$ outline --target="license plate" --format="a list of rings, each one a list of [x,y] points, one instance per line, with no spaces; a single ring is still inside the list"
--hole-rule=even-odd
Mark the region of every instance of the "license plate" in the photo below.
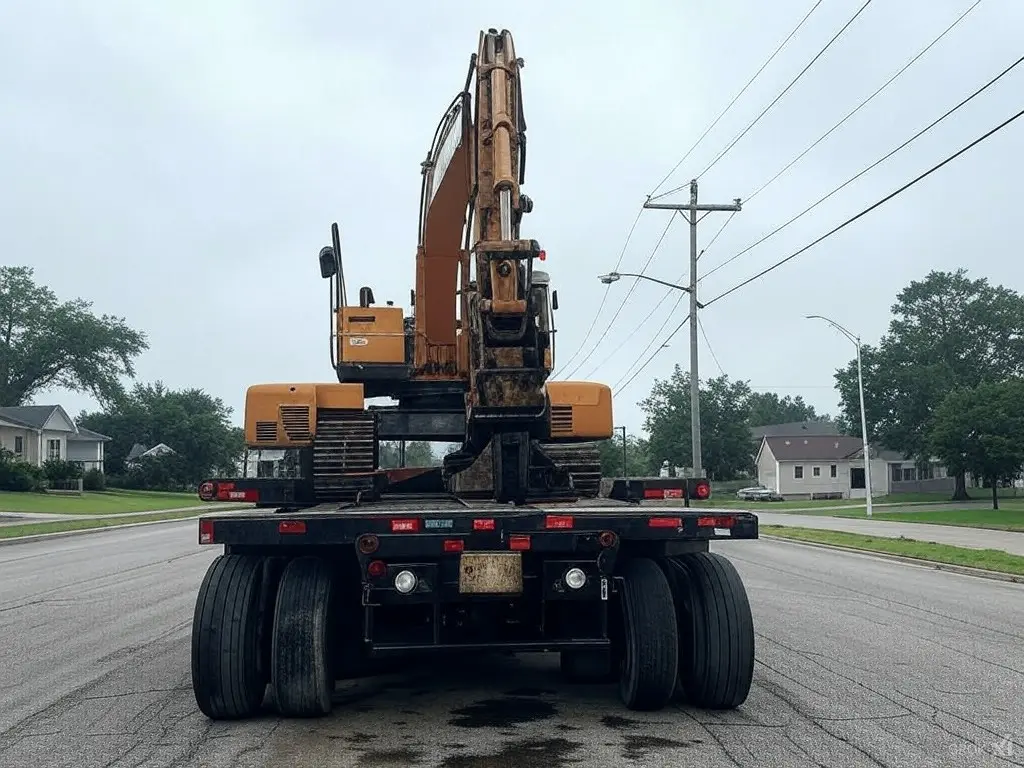
[[[462,553],[460,561],[459,591],[463,594],[519,594],[523,591],[521,554],[517,552],[505,552],[503,553]]]

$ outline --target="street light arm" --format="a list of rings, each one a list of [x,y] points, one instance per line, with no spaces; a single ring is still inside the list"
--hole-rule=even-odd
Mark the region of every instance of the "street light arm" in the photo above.
[[[631,277],[652,282],[671,288],[691,293],[691,288],[662,280],[642,274],[612,272],[598,277],[602,283],[609,284],[618,280],[622,277]],[[703,308],[704,304],[698,301],[697,303],[699,308]]]
[[[855,335],[844,327],[827,317],[819,315],[806,315],[806,319],[820,319],[831,325],[833,327],[840,332],[859,349],[861,345],[859,337]]]

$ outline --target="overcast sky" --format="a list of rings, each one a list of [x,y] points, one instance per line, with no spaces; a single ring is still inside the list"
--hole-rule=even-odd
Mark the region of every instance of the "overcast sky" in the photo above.
[[[594,317],[605,290],[596,277],[614,267],[639,205],[808,10],[814,0],[636,0],[630,3],[521,1],[503,6],[473,2],[203,1],[35,0],[0,4],[0,248],[4,264],[26,264],[62,298],[83,297],[148,333],[151,349],[137,362],[140,380],[204,388],[234,406],[240,423],[246,385],[260,382],[330,380],[327,291],[315,258],[334,219],[340,222],[349,291],[371,284],[377,300],[406,305],[412,284],[421,163],[441,113],[461,86],[481,28],[508,27],[526,64],[523,79],[529,146],[526,187],[536,205],[523,230],[543,243],[559,297],[557,356],[565,363],[594,325],[588,347],[601,336],[632,281],[612,285],[602,317]],[[802,395],[820,411],[837,411],[832,372],[851,357],[852,345],[804,314],[825,313],[873,343],[885,331],[896,292],[931,269],[957,269],[1024,291],[1018,194],[1024,154],[1024,118],[898,198],[797,259],[707,309],[700,352],[702,377],[726,373],[758,388]],[[984,0],[962,23],[875,100],[743,208],[701,260],[701,270],[712,269],[889,151],[1017,59],[1024,39],[1024,2]],[[876,0],[759,123],[701,178],[701,201],[726,203],[750,195],[947,27],[973,0]],[[1016,70],[954,116],[794,224],[700,283],[704,300],[715,296],[830,229],[1023,108],[1024,72]],[[824,0],[804,26],[664,187],[684,185],[730,143],[861,6],[864,0]],[[596,351],[574,375],[619,382],[665,319],[674,295],[638,330],[636,326],[666,290],[650,283],[639,285]],[[685,330],[616,399],[616,423],[638,431],[644,418],[636,402],[677,363],[689,364]],[[646,273],[665,280],[687,279],[688,231],[682,221],[673,226]],[[666,211],[646,211],[634,234],[619,271],[640,271],[666,223]],[[39,402],[59,402],[74,414],[95,404],[81,395],[53,391]],[[729,216],[716,212],[699,227],[702,248]],[[685,314],[682,301],[668,330]]]

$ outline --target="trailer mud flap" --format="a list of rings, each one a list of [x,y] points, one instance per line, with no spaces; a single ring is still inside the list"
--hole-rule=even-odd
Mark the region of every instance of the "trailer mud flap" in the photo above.
[[[460,594],[521,594],[523,590],[522,562],[520,552],[491,553],[463,553],[460,558],[459,589]]]

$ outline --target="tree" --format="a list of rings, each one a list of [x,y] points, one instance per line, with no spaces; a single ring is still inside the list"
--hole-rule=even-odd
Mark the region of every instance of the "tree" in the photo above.
[[[640,437],[628,434],[626,440],[625,463],[626,477],[639,477],[651,475],[653,470],[650,464],[647,441]],[[617,433],[610,439],[602,441],[599,445],[602,477],[622,477],[623,469],[623,445],[621,433]]]
[[[730,382],[726,375],[707,381],[700,394],[702,458],[705,471],[711,479],[728,480],[752,469],[751,439],[748,425],[750,388],[746,381]],[[672,466],[692,466],[689,375],[677,365],[668,381],[656,380],[649,396],[639,404],[646,415],[645,428],[649,434],[649,455],[651,461],[658,464],[667,459]]]
[[[430,467],[440,463],[435,458],[431,444],[425,441],[407,441],[405,448],[405,467]],[[395,441],[384,441],[380,443],[379,462],[381,468],[397,468],[402,466],[399,443]]]
[[[998,509],[998,489],[1000,482],[1011,480],[1019,476],[1024,468],[1024,379],[1017,378],[999,382],[985,382],[973,389],[957,389],[947,395],[936,410],[928,439],[929,448],[938,457],[943,460],[948,468],[958,473],[970,472],[977,477],[987,479],[992,485],[993,509]]]
[[[877,347],[862,347],[865,405],[869,426],[869,439],[925,462],[929,457],[931,432],[936,410],[948,393],[956,389],[973,389],[986,382],[996,382],[1024,374],[1024,297],[1008,288],[992,285],[985,279],[969,280],[965,269],[952,272],[931,271],[923,280],[912,282],[897,295],[889,330]],[[856,360],[834,374],[842,401],[843,421],[849,428],[860,423]],[[967,498],[963,471],[958,471],[954,500]]]
[[[34,395],[56,386],[91,393],[103,404],[108,404],[122,394],[121,377],[134,377],[133,360],[148,348],[145,335],[128,327],[124,319],[108,315],[97,316],[91,312],[91,303],[78,298],[61,303],[48,287],[35,285],[32,269],[27,267],[0,267],[0,405],[19,405],[29,403]]]
[[[159,381],[152,384],[139,384],[101,411],[80,414],[78,424],[113,438],[106,448],[105,463],[108,473],[117,474],[126,472],[125,459],[135,443],[150,447],[163,442],[174,451],[176,458],[160,466],[147,469],[147,477],[162,477],[169,472],[181,485],[192,485],[211,475],[233,476],[245,447],[243,430],[231,424],[232,409],[216,398],[199,389],[169,390]]]
[[[752,392],[748,398],[749,419],[750,426],[754,427],[775,424],[812,421],[827,421],[831,418],[827,415],[818,415],[815,411],[814,407],[806,403],[800,395],[793,397],[788,395],[781,397],[775,392]]]

